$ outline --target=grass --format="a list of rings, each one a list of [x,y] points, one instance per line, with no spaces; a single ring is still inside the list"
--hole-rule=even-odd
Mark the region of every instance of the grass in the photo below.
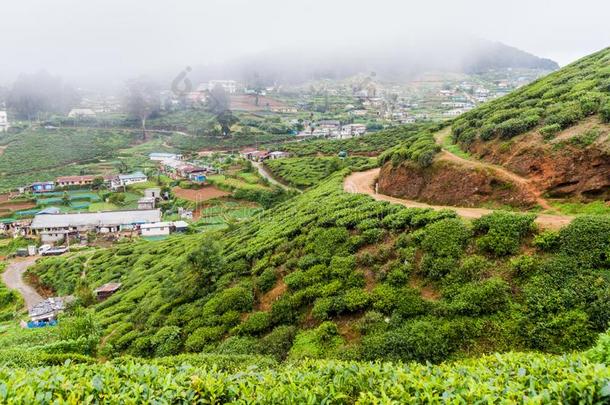
[[[603,201],[594,201],[589,203],[575,202],[551,202],[551,206],[556,209],[562,214],[569,215],[610,215],[610,205]]]
[[[470,159],[473,157],[469,153],[461,149],[458,145],[454,143],[452,138],[450,135],[450,131],[446,131],[446,134],[440,136],[440,143],[442,148],[455,155],[461,158],[466,159]]]

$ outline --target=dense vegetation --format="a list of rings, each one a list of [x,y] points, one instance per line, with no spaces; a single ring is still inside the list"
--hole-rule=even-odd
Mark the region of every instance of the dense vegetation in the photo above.
[[[120,149],[128,147],[135,140],[136,134],[130,131],[93,129],[57,129],[53,130],[39,129],[33,129],[0,137],[0,145],[5,148],[0,156],[0,190],[19,186],[23,186],[35,181],[41,181],[54,180],[57,175],[74,173],[67,166],[71,164],[92,162],[112,156]]]
[[[428,138],[428,135],[441,127],[441,124],[431,124],[412,124],[388,129],[358,137],[342,140],[313,139],[300,142],[288,143],[283,145],[281,149],[291,152],[298,156],[305,156],[322,154],[325,155],[335,155],[342,151],[346,151],[348,154],[371,155],[377,155],[386,150],[404,142],[409,144],[421,136]]]
[[[305,157],[269,160],[264,164],[275,176],[293,187],[306,188],[317,184],[321,181],[337,171],[347,168],[355,171],[359,171],[374,167],[376,164],[376,159],[356,156],[343,159],[336,157]]]
[[[207,360],[198,356],[168,358],[152,362],[130,359],[94,365],[78,364],[32,369],[0,368],[1,391],[0,401],[22,403],[62,402],[71,403],[109,402],[116,403],[189,403],[206,404],[229,403],[323,403],[328,404],[431,403],[497,403],[499,398],[508,403],[606,403],[609,396],[610,369],[606,365],[593,363],[584,355],[548,356],[537,354],[504,354],[440,365],[339,362],[335,361],[306,361],[302,363],[269,368],[267,363],[253,359],[238,358],[236,364],[241,363],[241,369],[235,370],[220,356]],[[221,365],[211,367],[209,360]],[[248,368],[248,360],[254,364]]]
[[[578,123],[587,117],[598,114],[602,121],[610,122],[610,49],[606,49],[582,59],[525,87],[497,100],[487,103],[476,109],[462,115],[453,125],[453,137],[462,145],[466,147],[477,139],[487,141],[494,138],[509,139],[535,128],[548,139],[558,132]]]
[[[495,351],[533,349],[555,353],[587,347],[608,327],[610,286],[608,280],[610,219],[601,217],[581,217],[559,232],[538,232],[533,225],[534,216],[498,212],[470,223],[459,220],[454,212],[406,208],[339,191],[342,175],[335,175],[314,189],[264,213],[261,217],[215,237],[198,235],[172,238],[160,243],[139,242],[62,258],[47,258],[31,269],[44,284],[63,294],[74,292],[84,268],[91,287],[120,278],[125,288],[106,301],[93,307],[106,337],[103,354],[110,357],[121,353],[150,357],[196,352],[270,355],[278,359],[312,357],[433,361]]]

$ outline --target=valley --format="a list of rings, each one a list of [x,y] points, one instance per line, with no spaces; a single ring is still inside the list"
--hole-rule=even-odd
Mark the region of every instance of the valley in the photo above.
[[[263,86],[260,75],[239,80],[211,79],[191,87],[189,66],[180,76],[189,92],[161,89],[131,80],[126,101],[118,102],[115,96],[86,94],[87,104],[66,113],[51,110],[16,120],[0,139],[0,403],[607,403],[610,392],[610,47],[551,72],[556,63],[498,44],[488,44],[488,55],[469,54],[468,68],[493,65],[482,70],[427,71],[401,83],[386,71],[309,78],[297,84],[278,80]],[[11,115],[27,107],[12,100]],[[503,49],[505,59],[491,56]]]

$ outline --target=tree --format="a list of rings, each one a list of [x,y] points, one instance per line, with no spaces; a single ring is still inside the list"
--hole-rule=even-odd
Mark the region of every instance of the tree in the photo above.
[[[225,264],[225,260],[223,256],[222,246],[216,241],[210,238],[206,238],[198,248],[190,252],[187,258],[188,267],[186,277],[184,278],[185,284],[185,288],[192,290],[204,289],[208,286],[213,286],[219,275],[220,275]]]
[[[92,182],[92,188],[95,190],[97,190],[101,188],[104,184],[104,178],[102,177],[95,177]]]
[[[208,110],[216,116],[216,120],[221,127],[222,136],[226,136],[230,135],[232,125],[239,121],[232,113],[230,109],[230,99],[223,87],[217,84],[211,91],[208,101]]]
[[[125,104],[130,115],[140,120],[142,131],[142,139],[146,141],[146,119],[159,110],[160,106],[160,102],[158,89],[155,83],[145,78],[139,78],[137,79],[132,79],[127,82],[127,90]]]
[[[21,74],[14,83],[7,97],[7,103],[8,107],[14,110],[19,118],[30,120],[37,118],[42,113],[65,113],[80,101],[80,97],[76,91],[68,85],[64,84],[60,77],[53,76],[44,70],[34,74]]]

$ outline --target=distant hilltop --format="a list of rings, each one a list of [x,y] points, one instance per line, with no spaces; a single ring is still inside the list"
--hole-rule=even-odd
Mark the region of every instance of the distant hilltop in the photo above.
[[[446,38],[400,39],[389,41],[382,41],[377,45],[365,44],[354,46],[345,46],[338,49],[319,47],[308,49],[291,49],[267,51],[221,64],[195,68],[193,75],[196,80],[204,81],[222,74],[248,81],[254,77],[262,83],[281,83],[296,84],[313,80],[326,79],[339,80],[359,74],[374,72],[379,79],[395,81],[408,80],[427,72],[477,73],[495,69],[537,69],[547,71],[555,71],[560,67],[555,61],[539,57],[527,52],[505,44],[476,38],[448,37]]]

